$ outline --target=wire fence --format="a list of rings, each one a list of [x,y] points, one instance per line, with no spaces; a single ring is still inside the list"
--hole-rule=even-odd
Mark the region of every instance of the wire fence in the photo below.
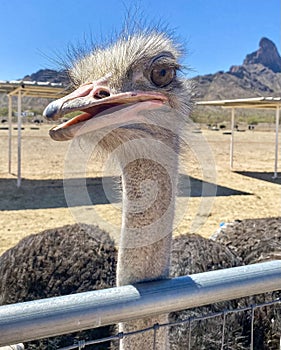
[[[254,324],[256,312],[257,309],[273,306],[281,306],[281,299],[279,298],[271,301],[238,308],[230,310],[228,309],[221,311],[198,316],[193,316],[177,321],[160,324],[155,324],[152,326],[137,331],[124,333],[120,332],[111,336],[93,340],[77,340],[74,344],[57,349],[60,350],[84,349],[88,346],[111,342],[118,342],[117,348],[119,348],[121,339],[139,334],[144,334],[152,331],[154,334],[154,343],[151,350],[156,350],[157,331],[162,327],[167,328],[182,326],[185,326],[188,334],[188,342],[186,350],[190,350],[194,349],[192,346],[192,326],[196,323],[212,319],[216,319],[216,322],[220,323],[221,330],[220,343],[216,344],[218,350],[225,350],[227,345],[226,341],[227,315],[232,314],[250,312],[250,330],[249,349],[254,350],[255,325]],[[279,335],[279,340],[278,344],[270,345],[270,340],[268,340],[268,348],[277,350],[281,349],[281,339]],[[256,350],[264,349],[264,345],[260,344],[261,348],[256,348]],[[220,317],[221,322],[217,321]]]

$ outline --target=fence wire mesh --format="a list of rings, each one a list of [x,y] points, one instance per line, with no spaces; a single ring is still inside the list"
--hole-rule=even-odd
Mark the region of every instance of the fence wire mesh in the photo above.
[[[116,331],[113,335],[107,336],[97,339],[87,340],[81,338],[72,344],[64,347],[57,347],[58,350],[89,349],[119,349],[121,339],[139,334],[146,334],[149,332],[154,332],[154,343],[150,350],[156,350],[156,342],[158,330],[163,327],[169,329],[170,337],[170,346],[171,350],[228,350],[236,350],[240,349],[259,350],[267,349],[274,350],[281,350],[280,331],[280,324],[276,320],[280,318],[281,304],[281,299],[277,298],[273,300],[230,309],[225,309],[221,311],[205,313],[203,308],[196,308],[196,315],[185,317],[185,312],[175,314],[183,317],[170,317],[169,322],[161,324],[154,324],[153,326],[136,331],[125,333]],[[235,329],[232,322],[236,315],[240,314],[241,329]],[[214,339],[206,333],[211,329],[218,334]],[[261,324],[265,325],[263,330],[267,337],[264,341],[261,336]],[[203,340],[198,341],[198,337],[202,337],[204,332]],[[50,348],[55,349],[54,343]],[[268,324],[272,326],[268,330]],[[200,314],[198,309],[202,309]],[[211,321],[211,324],[207,324]]]

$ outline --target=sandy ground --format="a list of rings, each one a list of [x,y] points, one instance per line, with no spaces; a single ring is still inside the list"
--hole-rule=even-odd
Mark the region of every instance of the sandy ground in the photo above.
[[[0,254],[24,237],[43,230],[77,222],[84,222],[96,224],[109,231],[117,241],[121,217],[121,208],[116,189],[117,183],[101,167],[100,162],[88,160],[85,169],[79,169],[79,159],[74,159],[72,142],[53,142],[48,135],[48,125],[44,125],[37,129],[31,129],[31,125],[27,124],[22,131],[22,188],[16,188],[17,158],[17,131],[13,130],[12,144],[13,148],[12,167],[12,174],[8,174],[8,130],[0,130],[1,161],[0,168]],[[198,134],[199,139],[192,142],[186,152],[181,170],[179,194],[177,201],[178,216],[176,221],[175,234],[195,232],[207,237],[214,233],[222,222],[231,222],[237,219],[260,218],[281,216],[280,199],[281,179],[272,180],[274,161],[274,146],[275,134],[271,132],[253,131],[235,132],[234,172],[229,170],[229,145],[230,135],[225,135],[220,131],[203,130],[203,134]],[[71,175],[75,180],[62,182],[66,177],[64,170],[69,162],[74,171]],[[107,182],[103,182],[102,177],[106,175]]]

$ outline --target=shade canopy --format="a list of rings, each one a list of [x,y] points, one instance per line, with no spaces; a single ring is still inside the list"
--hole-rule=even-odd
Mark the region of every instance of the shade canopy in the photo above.
[[[208,106],[228,108],[231,109],[231,129],[230,152],[230,167],[233,168],[234,139],[235,115],[235,109],[240,108],[264,109],[268,109],[275,110],[275,153],[274,174],[273,178],[277,178],[278,174],[278,148],[279,126],[280,115],[281,101],[281,97],[256,97],[254,98],[232,99],[223,100],[203,101],[197,101],[195,105],[202,106]]]
[[[5,93],[10,96],[16,96],[20,91],[22,96],[27,96],[41,98],[47,98],[54,99],[62,97],[69,93],[69,87],[65,87],[60,83],[40,82],[32,81],[0,81],[0,93]]]
[[[220,100],[206,101],[200,101],[196,102],[197,105],[206,106],[218,106],[226,108],[243,108],[266,109],[276,109],[277,107],[281,107],[281,97],[257,97],[253,98],[233,99]]]
[[[8,149],[8,170],[11,174],[11,164],[12,144],[11,140],[12,136],[12,96],[17,96],[18,100],[17,108],[18,132],[18,155],[17,178],[17,186],[20,187],[21,183],[21,116],[22,112],[21,107],[22,103],[22,97],[26,96],[30,97],[39,98],[58,99],[66,95],[70,92],[70,88],[65,86],[60,83],[29,81],[16,80],[14,81],[0,81],[0,93],[4,93],[8,95],[9,110],[8,114],[9,124]]]

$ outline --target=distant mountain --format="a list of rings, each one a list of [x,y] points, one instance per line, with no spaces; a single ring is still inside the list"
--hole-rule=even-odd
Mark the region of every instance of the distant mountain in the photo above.
[[[275,44],[270,40],[266,38],[262,38],[260,41],[258,50],[250,54],[246,55],[242,65],[231,66],[228,72],[221,71],[214,74],[210,74],[196,77],[194,79],[197,87],[196,98],[200,100],[210,100],[253,97],[262,96],[281,96],[281,58]]]
[[[44,82],[59,83],[63,83],[63,85],[68,85],[70,82],[69,77],[66,70],[56,71],[57,70],[45,69],[41,69],[35,73],[26,76],[21,80],[28,81],[37,81]]]
[[[270,40],[266,38],[262,38],[260,41],[259,46],[260,48],[256,51],[252,53],[247,55],[243,63],[243,65],[257,64],[260,64],[268,68],[274,72],[276,73],[280,73],[281,71],[281,58],[278,52],[276,45]]]

